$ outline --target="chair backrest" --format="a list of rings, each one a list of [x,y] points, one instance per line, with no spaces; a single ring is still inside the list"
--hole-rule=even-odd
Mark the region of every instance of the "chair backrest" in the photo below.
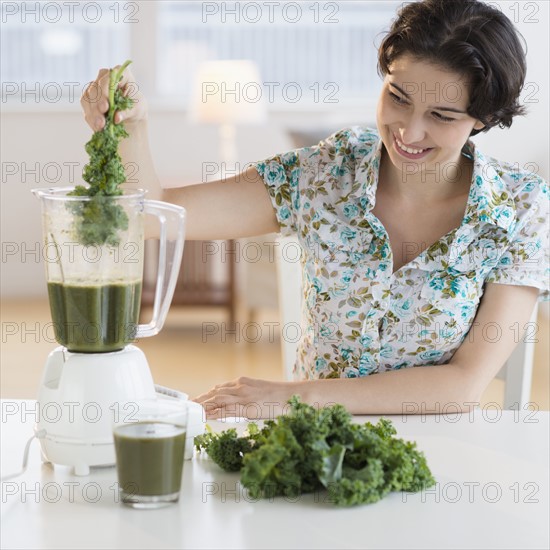
[[[282,347],[284,376],[286,380],[292,380],[298,342],[294,337],[295,333],[294,327],[300,325],[302,305],[302,283],[301,262],[296,259],[296,250],[300,246],[297,238],[291,237],[279,237],[276,249],[279,302],[280,317],[282,325],[281,339]],[[528,338],[529,331],[517,346],[508,360],[496,376],[505,381],[505,390],[503,408],[508,409],[521,409],[528,403],[530,399],[534,351],[534,343],[533,338]],[[536,322],[538,307],[534,308],[530,323]]]
[[[530,330],[526,330],[525,334],[521,334],[521,340],[512,353],[507,361],[495,377],[504,380],[505,386],[503,405],[503,409],[521,409],[530,402],[535,341],[535,337]],[[532,327],[536,326],[538,310],[538,302],[534,309],[530,320],[526,327]]]
[[[300,257],[296,253],[302,249],[297,238],[291,237],[278,237],[276,251],[279,310],[280,320],[282,325],[281,336],[284,376],[285,380],[292,380],[297,347],[299,339],[296,338],[296,328],[301,335],[302,286],[302,277]]]

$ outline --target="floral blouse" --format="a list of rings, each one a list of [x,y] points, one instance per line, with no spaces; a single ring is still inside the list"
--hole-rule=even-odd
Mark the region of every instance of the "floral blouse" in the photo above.
[[[269,191],[282,234],[296,236],[301,244],[303,277],[302,335],[298,347],[294,376],[299,379],[357,377],[394,369],[447,363],[460,346],[472,325],[486,282],[532,286],[540,289],[539,300],[549,300],[549,191],[547,183],[537,175],[520,170],[515,166],[483,155],[469,140],[461,152],[474,161],[473,175],[465,215],[460,226],[444,236],[394,273],[389,237],[383,225],[371,211],[374,207],[382,145],[376,130],[355,126],[337,132],[317,145],[278,155],[255,164]]]

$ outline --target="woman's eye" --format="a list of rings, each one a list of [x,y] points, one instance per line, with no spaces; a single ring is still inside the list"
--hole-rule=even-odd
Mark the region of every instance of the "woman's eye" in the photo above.
[[[392,100],[398,104],[402,105],[408,103],[393,92],[389,92],[389,94]]]
[[[399,105],[403,106],[404,105],[408,105],[408,102],[394,93],[390,91],[389,95],[392,101]],[[435,111],[431,113],[438,121],[445,122],[452,122],[456,120],[455,118],[447,117]]]
[[[441,113],[434,112],[432,113],[435,118],[443,122],[451,122],[455,120],[457,120],[456,119],[439,114]]]

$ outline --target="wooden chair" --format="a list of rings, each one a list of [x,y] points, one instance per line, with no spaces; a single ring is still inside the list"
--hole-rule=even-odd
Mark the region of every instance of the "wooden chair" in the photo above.
[[[300,324],[302,303],[301,278],[301,263],[297,261],[291,261],[285,251],[292,247],[300,246],[297,239],[292,237],[278,237],[279,244],[276,248],[280,316],[283,329],[291,324]],[[504,380],[505,384],[505,391],[503,405],[503,409],[521,409],[526,406],[530,399],[533,366],[534,344],[531,340],[526,341],[525,335],[508,360],[497,374],[497,378]],[[286,380],[292,380],[297,347],[298,343],[281,337],[284,375]],[[536,322],[538,307],[535,307],[530,322]],[[285,335],[285,329],[281,333]]]
[[[227,309],[229,326],[233,327],[236,320],[235,279],[235,260],[236,249],[234,240],[226,241],[186,241],[179,275],[172,302],[172,306],[179,306],[222,307]],[[145,264],[142,297],[142,306],[149,306],[153,305],[156,280],[156,257],[158,253],[158,240],[146,241],[145,252]]]

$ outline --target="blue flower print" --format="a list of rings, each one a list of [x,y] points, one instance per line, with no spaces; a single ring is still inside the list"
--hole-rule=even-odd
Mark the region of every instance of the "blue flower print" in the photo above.
[[[437,278],[432,278],[429,283],[429,286],[435,290],[442,290],[444,287],[444,280],[440,277],[435,277]]]
[[[349,260],[352,265],[355,265],[361,261],[364,255],[358,252],[351,252],[349,256]]]
[[[484,196],[479,196],[476,202],[478,210],[479,209],[487,209],[489,205],[489,203],[488,198]]]
[[[478,244],[476,248],[481,254],[481,265],[485,266],[490,265],[490,266],[494,265],[498,258],[499,252],[493,239],[480,239]]]
[[[342,358],[347,361],[347,360],[351,359],[352,351],[352,349],[348,347],[340,346],[339,349],[340,353]]]
[[[456,339],[461,337],[461,333],[460,329],[456,326],[443,326],[439,331],[439,338],[438,342],[452,342],[456,341]]]
[[[403,368],[406,368],[412,365],[410,361],[404,361],[396,364],[392,367],[392,370],[399,370]]]
[[[459,305],[459,313],[462,320],[466,320],[471,318],[473,315],[476,308],[472,302],[461,302]]]
[[[373,341],[373,337],[367,334],[363,334],[360,338],[360,342],[361,346],[365,348],[369,348],[371,345]]]
[[[420,353],[419,355],[420,359],[424,361],[428,360],[431,361],[439,359],[443,354],[444,352],[440,350],[431,349]]]
[[[453,295],[464,298],[468,298],[468,280],[464,277],[460,277],[452,278],[450,282],[450,289]]]
[[[512,210],[509,206],[505,205],[501,205],[494,208],[494,216],[496,220],[501,221],[508,221],[512,219],[512,214],[513,214]]]
[[[401,319],[403,319],[411,316],[413,309],[413,300],[410,298],[406,298],[408,299],[398,301],[393,304],[393,309],[396,315]]]
[[[287,153],[286,153],[281,156],[281,160],[283,161],[283,164],[289,165],[293,165],[297,163],[298,161],[298,156],[296,152],[295,151],[291,151]]]
[[[330,172],[332,176],[337,178],[345,175],[346,173],[345,169],[343,167],[339,166],[333,166]]]
[[[315,359],[315,368],[317,372],[320,372],[326,369],[327,365],[327,361],[323,358],[319,357]]]
[[[506,252],[500,257],[499,261],[499,265],[502,266],[508,266],[512,265],[513,261],[513,258],[511,253],[510,252]]]
[[[340,236],[343,241],[350,241],[354,239],[356,235],[356,231],[355,231],[350,228],[346,228],[341,231]]]
[[[342,274],[341,281],[343,283],[349,286],[350,281],[351,282],[354,272],[353,270],[347,270]]]
[[[303,333],[296,350],[295,373],[303,379],[331,377],[352,378],[390,370],[443,363],[455,353],[471,328],[487,284],[496,283],[536,286],[540,289],[539,300],[549,298],[550,263],[548,238],[549,190],[547,183],[535,174],[481,154],[475,144],[468,139],[461,152],[471,163],[472,172],[465,213],[458,228],[445,234],[415,262],[411,262],[394,272],[397,261],[393,256],[387,231],[372,210],[384,155],[384,146],[376,130],[355,126],[341,130],[312,146],[273,156],[255,164],[265,183],[283,236],[297,239],[302,247],[303,284]],[[443,218],[452,212],[443,209],[436,214]]]
[[[273,186],[283,184],[286,180],[285,170],[281,164],[277,163],[270,163],[268,164],[264,173],[264,178],[268,184]]]
[[[290,176],[290,186],[294,188],[297,187],[300,179],[301,172],[300,168],[295,168],[291,171]]]
[[[312,284],[314,288],[315,288],[318,293],[322,291],[322,284],[319,278],[315,277],[314,279],[313,277]]]
[[[356,205],[354,204],[347,204],[343,209],[344,216],[349,219],[355,218],[358,214],[358,209]]]
[[[533,190],[535,186],[535,182],[533,181],[531,181],[524,185],[524,186],[522,190],[522,193],[527,193],[533,191]]]
[[[284,220],[288,219],[290,216],[290,211],[286,206],[282,206],[280,210],[279,209],[279,214],[281,219]]]
[[[359,361],[359,372],[360,376],[365,376],[370,374],[376,371],[377,365],[376,367],[376,362],[372,354],[367,352],[362,354]]]

